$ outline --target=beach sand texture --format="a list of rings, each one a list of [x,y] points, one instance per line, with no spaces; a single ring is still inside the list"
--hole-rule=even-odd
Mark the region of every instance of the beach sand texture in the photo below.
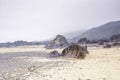
[[[0,48],[0,80],[120,80],[120,48],[103,48],[89,47],[88,50],[90,54],[86,56],[86,58],[82,60],[77,59],[60,57],[58,58],[50,58],[47,56],[48,52],[53,51],[51,50],[45,49],[44,46],[21,46],[23,47],[7,48]],[[61,49],[55,49],[60,52],[63,50]]]

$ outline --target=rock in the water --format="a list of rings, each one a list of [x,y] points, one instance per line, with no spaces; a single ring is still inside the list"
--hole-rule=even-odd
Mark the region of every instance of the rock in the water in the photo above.
[[[49,53],[50,58],[51,57],[59,57],[60,55],[58,51],[55,50]]]
[[[53,39],[50,43],[45,46],[45,48],[51,48],[49,49],[53,48],[64,47],[68,45],[67,39],[63,36],[62,35],[58,35],[54,38],[56,39]]]
[[[90,54],[89,53],[87,49],[87,47],[82,47],[76,44],[73,44],[63,50],[61,56],[69,57],[73,58],[77,58],[84,59],[86,56],[86,54]]]

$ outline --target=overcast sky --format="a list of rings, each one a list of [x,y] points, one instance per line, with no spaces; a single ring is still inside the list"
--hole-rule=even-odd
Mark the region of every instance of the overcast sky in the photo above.
[[[86,29],[90,29],[90,28],[98,26],[110,21],[115,21],[120,20],[120,0],[0,0],[0,42],[13,41],[17,40],[36,41],[46,40],[47,39],[58,34],[81,30]]]

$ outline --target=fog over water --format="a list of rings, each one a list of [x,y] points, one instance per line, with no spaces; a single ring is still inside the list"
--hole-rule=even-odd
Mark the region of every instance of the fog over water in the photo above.
[[[0,42],[14,41],[17,40],[36,41],[40,41],[48,39],[58,34],[67,33],[82,30],[88,29],[101,25],[110,21],[115,21],[120,20],[120,0],[0,0]]]

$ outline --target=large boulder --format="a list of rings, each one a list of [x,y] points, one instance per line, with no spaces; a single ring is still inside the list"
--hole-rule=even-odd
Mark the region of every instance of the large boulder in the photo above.
[[[76,44],[73,44],[63,50],[61,54],[61,56],[74,58],[83,59],[86,57],[86,54],[90,54],[89,53],[87,49],[87,47],[82,47]]]
[[[110,40],[113,42],[120,42],[120,34],[116,34],[112,36],[111,35]]]
[[[78,43],[79,44],[87,44],[88,42],[87,38],[83,38],[79,40]]]
[[[120,46],[120,42],[114,42],[116,43],[112,43],[112,46]]]
[[[111,45],[109,44],[107,44],[102,47],[104,48],[111,48]]]
[[[65,44],[68,44],[67,39],[63,36],[61,35],[57,35],[54,40],[53,39],[54,44],[58,45],[62,45],[61,46]]]
[[[49,53],[49,57],[59,57],[60,55],[58,51],[55,50]]]
[[[60,35],[58,35],[55,37],[56,38],[51,41],[49,41],[51,42],[44,47],[47,48],[51,48],[49,49],[54,48],[63,47],[68,46],[68,44],[67,40],[64,36]]]

